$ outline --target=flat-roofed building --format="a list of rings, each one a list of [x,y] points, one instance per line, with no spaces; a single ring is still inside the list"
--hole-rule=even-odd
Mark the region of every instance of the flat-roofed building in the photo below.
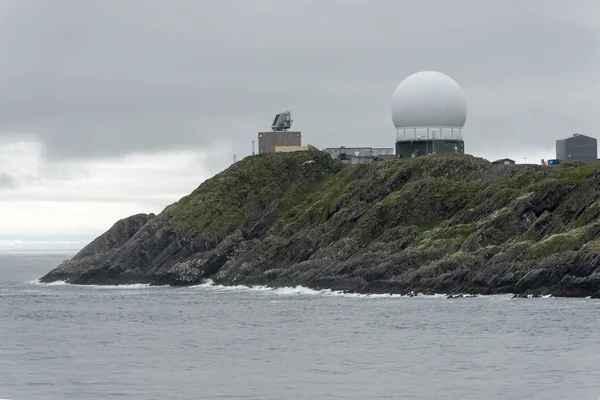
[[[275,147],[288,146],[302,146],[301,132],[297,131],[270,131],[266,132],[258,132],[258,153],[261,154],[271,152],[276,152]]]
[[[567,138],[556,140],[556,159],[562,161],[571,161],[592,162],[597,161],[598,157],[597,140],[598,139],[577,133],[572,136]]]

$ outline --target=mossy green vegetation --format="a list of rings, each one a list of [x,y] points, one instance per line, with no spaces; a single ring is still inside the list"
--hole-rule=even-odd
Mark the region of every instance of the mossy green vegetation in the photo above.
[[[342,169],[341,163],[329,159],[319,152],[312,152],[280,153],[245,158],[204,183],[192,193],[166,209],[159,217],[166,219],[174,230],[191,240],[213,238],[218,242],[237,229],[243,228],[265,214],[276,214],[282,218],[294,219],[293,215],[294,208],[299,207],[308,210],[315,208],[315,204],[325,200],[319,193],[329,184],[336,173]]]
[[[381,162],[368,165],[344,165],[321,152],[304,152],[271,154],[246,158],[206,182],[191,194],[168,208],[159,216],[168,220],[172,228],[191,240],[218,242],[237,229],[249,230],[260,218],[267,219],[263,232],[290,238],[310,232],[319,237],[321,244],[330,244],[348,235],[362,246],[368,245],[385,232],[413,226],[417,233],[411,245],[424,251],[439,250],[448,255],[453,254],[470,238],[476,242],[474,250],[479,251],[488,247],[496,253],[518,252],[517,259],[534,259],[582,247],[580,230],[600,217],[600,202],[595,199],[571,225],[571,231],[539,233],[536,223],[546,226],[555,219],[555,214],[538,210],[541,199],[551,198],[552,207],[559,206],[564,193],[555,188],[583,184],[585,180],[593,177],[599,168],[598,163],[551,166],[493,166],[484,160],[465,155],[426,156],[415,159]]]
[[[409,290],[494,293],[507,291],[590,295],[593,279],[588,277],[600,271],[600,164],[567,163],[556,166],[517,165],[494,165],[483,159],[461,154],[437,155],[360,165],[346,165],[318,150],[247,157],[205,182],[190,194],[168,207],[148,224],[147,232],[133,237],[127,249],[111,250],[111,261],[119,259],[119,271],[144,274],[144,281],[189,284],[207,277],[224,284],[304,285],[316,288],[333,288],[364,292],[404,292]],[[135,254],[150,266],[144,268],[128,260]],[[94,275],[86,272],[86,279],[91,282]],[[578,278],[561,280],[569,274]]]

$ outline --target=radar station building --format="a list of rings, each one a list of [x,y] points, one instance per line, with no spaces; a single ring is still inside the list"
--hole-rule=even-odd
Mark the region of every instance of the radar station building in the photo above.
[[[451,78],[441,73],[433,71],[423,71],[411,75],[401,82],[393,94],[391,108],[392,120],[396,129],[396,139],[395,152],[397,158],[417,157],[422,155],[448,153],[453,152],[464,153],[464,143],[462,135],[462,130],[466,121],[467,107],[465,96],[460,86]]]
[[[284,151],[283,147],[293,146],[298,148],[302,147],[301,132],[297,131],[289,131],[293,122],[289,110],[276,115],[271,127],[273,131],[258,132],[258,153],[260,154],[280,151]]]
[[[337,148],[327,148],[322,151],[329,153],[332,158],[341,160],[343,163],[350,164],[366,164],[380,161],[396,159],[393,148],[383,148],[361,147],[348,147],[342,146]]]
[[[597,140],[598,139],[577,133],[572,136],[567,138],[556,140],[556,159],[560,161],[569,161],[594,162],[598,160],[598,155]]]

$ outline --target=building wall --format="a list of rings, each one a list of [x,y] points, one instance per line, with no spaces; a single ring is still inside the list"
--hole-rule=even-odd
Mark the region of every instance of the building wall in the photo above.
[[[593,162],[598,159],[597,140],[594,138],[583,135],[574,135],[574,136],[556,141],[556,159],[563,161],[570,161]]]
[[[335,158],[339,158],[340,154],[340,148],[325,148],[323,151],[329,154],[330,154],[331,157],[335,159]]]
[[[373,148],[372,151],[372,155],[375,156],[385,156],[394,155],[394,148]]]
[[[372,148],[368,147],[341,147],[341,152],[345,151],[346,156],[351,157],[372,157]]]
[[[567,151],[566,144],[567,144],[566,140],[562,139],[563,140],[557,140],[556,143],[556,159],[561,160],[565,160],[566,157],[567,159]]]
[[[301,146],[301,133],[297,131],[271,131],[267,132],[258,132],[258,154],[261,154],[269,152],[275,152],[275,146]]]
[[[374,161],[373,157],[357,157],[353,156],[342,160],[342,163],[349,164],[370,164],[374,162]]]
[[[311,145],[308,145],[304,146],[275,146],[274,152],[286,152],[303,151],[314,150],[318,150],[318,149]]]
[[[394,148],[382,148],[360,147],[345,147],[344,146],[337,148],[327,148],[323,150],[330,154],[332,158],[339,158],[343,154],[345,154],[347,158],[356,157],[356,152],[358,152],[358,157],[377,157],[387,155],[394,155]]]
[[[464,140],[459,140],[446,139],[444,140],[424,140],[402,141],[396,141],[396,156],[399,158],[410,158],[415,151],[418,151],[420,156],[434,153],[434,149],[436,154],[451,153],[455,152],[460,153],[464,153]]]

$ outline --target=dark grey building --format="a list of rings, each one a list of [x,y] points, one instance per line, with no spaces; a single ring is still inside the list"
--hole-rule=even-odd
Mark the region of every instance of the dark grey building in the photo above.
[[[271,152],[275,152],[275,147],[282,146],[301,146],[301,132],[295,131],[273,131],[269,132],[259,132],[258,137],[258,153],[261,154]]]
[[[573,134],[573,136],[563,139],[556,140],[556,159],[563,161],[570,161],[593,162],[598,159],[597,139],[589,136],[578,134]]]

